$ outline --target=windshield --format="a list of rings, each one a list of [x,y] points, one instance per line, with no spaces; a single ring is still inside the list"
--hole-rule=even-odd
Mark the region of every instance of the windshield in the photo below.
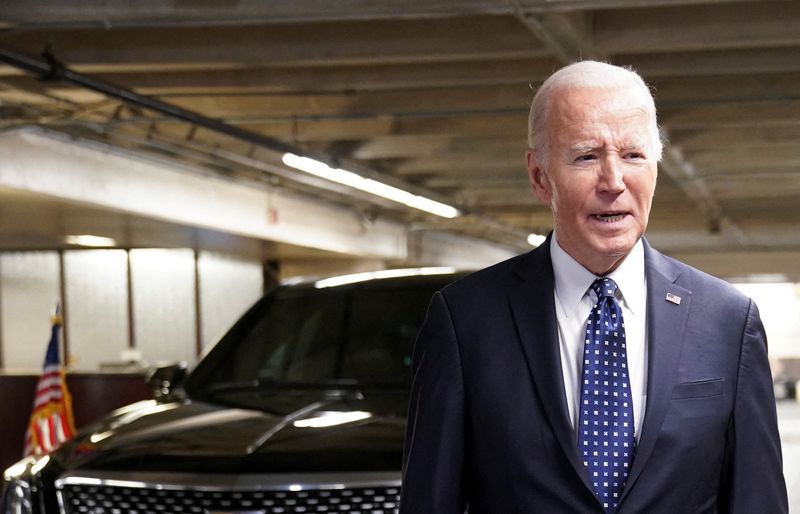
[[[277,290],[260,301],[239,321],[192,374],[186,387],[190,395],[215,397],[274,389],[337,388],[374,386],[407,388],[409,382],[412,346],[433,292],[442,287],[454,277],[443,277],[396,280],[381,280],[348,286],[317,289],[309,286],[289,287]]]

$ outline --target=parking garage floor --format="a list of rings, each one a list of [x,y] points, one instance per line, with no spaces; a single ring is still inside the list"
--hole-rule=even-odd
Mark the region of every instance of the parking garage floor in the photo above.
[[[778,402],[779,429],[780,429],[783,448],[784,466],[784,472],[788,490],[790,510],[791,513],[800,513],[800,403],[787,401]]]

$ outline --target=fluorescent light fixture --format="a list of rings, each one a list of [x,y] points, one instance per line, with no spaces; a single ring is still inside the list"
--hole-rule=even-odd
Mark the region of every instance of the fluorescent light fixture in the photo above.
[[[332,168],[328,165],[320,161],[306,157],[299,156],[291,153],[285,153],[282,158],[283,164],[319,177],[363,191],[436,215],[447,218],[453,218],[460,215],[460,211],[452,206],[423,197],[369,178],[365,178],[355,173],[339,168]]]
[[[117,246],[117,241],[111,238],[89,235],[68,235],[63,239],[67,244],[80,246],[95,247],[112,247]]]
[[[314,417],[306,419],[294,421],[293,426],[300,428],[318,428],[334,426],[358,421],[372,417],[371,412],[359,411],[346,412],[326,411],[321,411]]]
[[[534,233],[532,233],[527,236],[527,241],[531,246],[536,247],[540,246],[546,239],[546,236]]]
[[[392,269],[343,275],[319,280],[315,282],[315,288],[323,288],[337,286],[354,283],[375,279],[381,279],[414,276],[452,274],[457,270],[453,267],[422,267],[416,268]]]

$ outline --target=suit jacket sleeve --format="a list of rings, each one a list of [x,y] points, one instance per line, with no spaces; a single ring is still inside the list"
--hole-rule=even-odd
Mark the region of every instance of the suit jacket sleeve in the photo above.
[[[735,397],[734,409],[728,436],[728,463],[720,500],[721,512],[733,514],[762,513],[788,513],[787,493],[782,470],[782,460],[772,381],[767,356],[766,336],[756,305],[751,301],[744,327]]]
[[[403,460],[403,477],[400,508],[400,514],[464,514],[464,495],[462,489],[462,468],[464,464],[465,407],[461,360],[458,343],[448,307],[441,293],[437,292],[433,297],[427,316],[416,341],[412,362],[413,378]]]

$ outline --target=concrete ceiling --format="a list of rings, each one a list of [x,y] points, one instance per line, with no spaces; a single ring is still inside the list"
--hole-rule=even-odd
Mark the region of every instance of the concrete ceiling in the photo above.
[[[653,244],[671,254],[710,265],[717,274],[800,273],[800,85],[800,2],[761,0],[413,0],[378,2],[369,0],[268,2],[254,0],[153,2],[52,0],[29,2],[7,0],[0,4],[0,48],[36,57],[46,48],[67,68],[289,144],[452,203],[467,214],[449,221],[317,187],[290,171],[275,174],[253,162],[279,163],[279,156],[246,143],[62,82],[40,81],[11,66],[0,67],[0,128],[33,124],[126,147],[169,155],[241,180],[265,180],[413,225],[475,236],[522,250],[524,234],[550,230],[551,214],[530,195],[523,166],[527,109],[536,88],[553,69],[578,58],[596,58],[636,68],[653,87],[667,144],[648,236]]]

